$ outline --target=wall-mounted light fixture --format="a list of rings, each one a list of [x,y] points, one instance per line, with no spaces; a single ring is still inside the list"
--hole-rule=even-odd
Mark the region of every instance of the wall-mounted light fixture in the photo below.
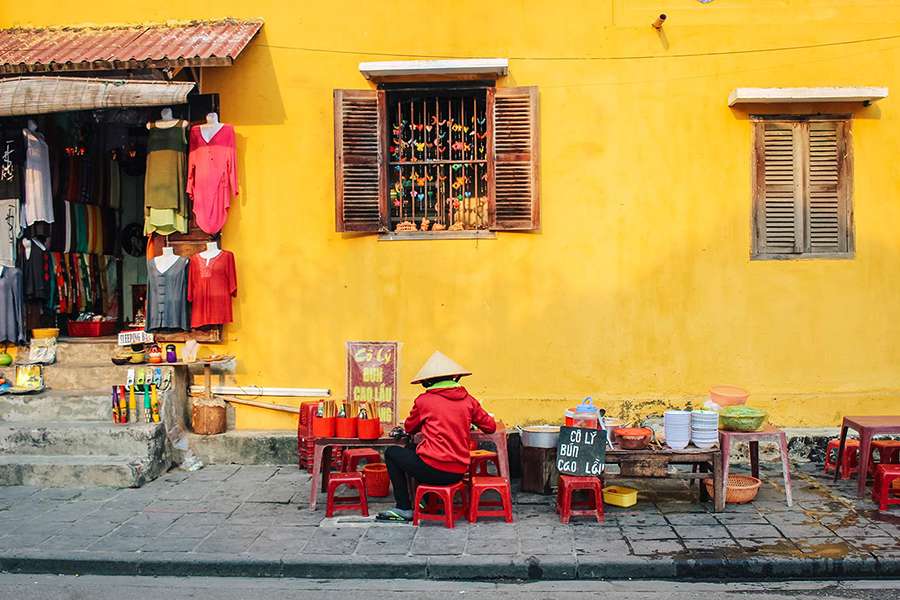
[[[667,15],[665,13],[661,13],[657,18],[652,24],[652,27],[658,32],[662,30],[663,25],[667,19]]]

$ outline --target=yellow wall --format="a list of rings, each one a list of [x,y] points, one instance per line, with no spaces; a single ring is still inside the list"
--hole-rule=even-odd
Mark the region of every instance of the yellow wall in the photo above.
[[[62,7],[57,2],[0,0],[0,25],[137,22],[232,16],[265,18],[266,27],[233,67],[205,72],[204,90],[222,93],[223,119],[238,127],[241,192],[224,231],[225,244],[236,253],[239,279],[236,323],[227,329],[227,350],[238,355],[241,384],[344,388],[344,341],[352,339],[402,340],[402,379],[407,380],[436,347],[476,372],[467,383],[490,410],[512,424],[556,419],[582,395],[592,394],[611,410],[631,414],[700,399],[713,382],[735,382],[753,390],[752,402],[771,411],[774,422],[800,426],[835,425],[842,413],[900,413],[900,180],[896,166],[900,150],[900,4],[887,0],[672,0],[495,1],[463,0],[293,2],[222,0],[172,4],[142,0],[93,0]],[[334,232],[333,185],[332,88],[368,88],[356,65],[361,61],[391,59],[378,53],[470,57],[510,57],[510,75],[499,84],[540,86],[543,222],[541,234],[501,234],[494,240],[390,242]],[[728,109],[727,94],[737,86],[811,86],[819,85],[887,85],[894,95],[872,106],[825,107],[854,112],[856,256],[853,260],[750,261],[750,130],[746,111]],[[242,408],[239,427],[294,427],[289,417]],[[662,39],[649,25],[661,10],[669,14]],[[416,389],[404,385],[400,395],[407,406]]]

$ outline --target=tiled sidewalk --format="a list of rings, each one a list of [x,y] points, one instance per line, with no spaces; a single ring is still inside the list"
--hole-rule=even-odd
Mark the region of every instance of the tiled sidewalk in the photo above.
[[[294,467],[211,466],[194,473],[174,471],[141,489],[39,489],[24,487],[0,487],[0,569],[8,571],[85,573],[343,577],[492,578],[755,578],[900,575],[900,509],[880,516],[870,501],[854,499],[852,482],[830,483],[815,464],[795,468],[795,507],[788,509],[779,486],[766,482],[756,502],[713,515],[710,506],[693,503],[691,491],[681,482],[638,483],[642,492],[640,504],[627,510],[608,507],[605,524],[582,522],[561,526],[548,497],[516,493],[515,524],[498,522],[460,523],[451,531],[435,524],[421,527],[366,522],[361,519],[324,519],[324,510],[308,511],[309,477]],[[372,513],[388,504],[375,501]],[[776,481],[777,473],[770,472],[768,482]]]

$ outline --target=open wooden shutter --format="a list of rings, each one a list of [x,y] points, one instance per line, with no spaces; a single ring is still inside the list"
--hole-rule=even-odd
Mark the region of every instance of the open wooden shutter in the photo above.
[[[812,253],[848,252],[849,206],[849,178],[846,171],[848,121],[815,121],[809,123],[808,136],[808,155],[806,177],[808,204],[808,219],[805,233],[809,243],[808,251]]]
[[[493,159],[490,174],[492,184],[490,189],[493,230],[536,230],[540,228],[539,173],[539,149],[538,91],[536,87],[517,88],[495,88],[489,91],[489,119],[493,120],[489,125],[492,131]]]
[[[803,252],[803,186],[801,166],[804,158],[800,123],[780,122],[759,122],[755,124],[754,189],[755,226],[754,231],[754,254],[790,254]]]
[[[384,92],[367,90],[334,90],[335,186],[336,231],[376,232],[386,226],[387,192],[386,172],[383,159],[384,132]]]

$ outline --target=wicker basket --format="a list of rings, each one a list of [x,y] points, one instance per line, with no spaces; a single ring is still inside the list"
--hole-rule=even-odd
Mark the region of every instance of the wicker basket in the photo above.
[[[753,501],[757,495],[762,482],[758,479],[751,476],[735,475],[729,475],[727,484],[726,497],[726,503],[735,504],[744,504]],[[708,479],[704,481],[709,497],[715,498],[715,492],[712,479]]]

